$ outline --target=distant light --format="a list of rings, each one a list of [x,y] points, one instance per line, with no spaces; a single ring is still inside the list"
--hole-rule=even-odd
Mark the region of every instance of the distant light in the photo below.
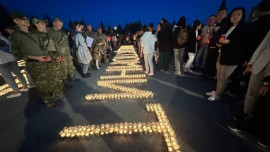
[[[117,30],[117,27],[114,27],[114,30]]]

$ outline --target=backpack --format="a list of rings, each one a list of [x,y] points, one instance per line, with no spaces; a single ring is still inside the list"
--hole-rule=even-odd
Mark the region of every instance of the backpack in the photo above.
[[[187,43],[189,35],[187,28],[180,28],[180,30],[178,34],[177,41],[177,42],[179,45],[183,45]]]

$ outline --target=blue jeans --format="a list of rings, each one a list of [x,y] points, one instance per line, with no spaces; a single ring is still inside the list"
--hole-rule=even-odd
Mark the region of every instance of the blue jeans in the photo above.
[[[16,61],[11,61],[13,62],[9,62],[4,64],[0,64],[0,72],[2,76],[8,85],[16,92],[20,91],[19,90],[14,78],[12,74],[13,73],[15,74],[24,87],[27,87],[27,83],[23,75],[20,70]]]
[[[87,74],[88,72],[88,70],[89,64],[82,64],[82,68],[83,74]]]
[[[175,68],[175,72],[180,73],[181,73],[182,70],[181,69],[182,66],[180,65],[183,65],[183,59],[182,59],[185,48],[181,48],[177,49],[175,48],[173,49],[174,51],[174,58]]]
[[[150,70],[150,74],[154,74],[153,60],[154,52],[152,53],[148,53],[144,54],[144,58],[145,64],[146,72],[149,73],[149,68]]]
[[[208,54],[208,45],[205,45],[201,47],[197,52],[195,59],[195,65],[193,65],[197,68],[199,68],[203,69],[205,65],[207,56]],[[200,63],[201,60],[201,65]]]

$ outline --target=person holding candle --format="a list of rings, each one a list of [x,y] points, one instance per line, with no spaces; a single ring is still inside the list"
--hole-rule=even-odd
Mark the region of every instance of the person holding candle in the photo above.
[[[48,67],[48,62],[51,61],[51,57],[43,50],[40,47],[40,45],[36,34],[29,31],[30,22],[29,21],[25,14],[20,11],[14,11],[11,13],[11,17],[16,25],[19,27],[16,31],[12,33],[11,39],[12,43],[11,48],[13,55],[17,57],[18,59],[22,59],[26,60],[26,69],[35,83],[37,89],[40,95],[41,96],[46,107],[55,107],[55,105],[51,100],[51,96],[49,91],[46,87],[47,83],[47,77],[51,74],[47,72]]]
[[[216,90],[211,92],[209,92],[205,93],[209,96],[208,100],[213,101],[218,100],[220,99],[220,95],[224,92],[225,88],[226,88],[229,77],[235,69],[239,63],[240,63],[243,56],[243,52],[245,48],[245,36],[246,32],[245,23],[245,9],[241,7],[232,10],[230,14],[230,28],[227,30],[225,35],[220,37],[218,43],[215,44],[220,48],[219,51],[218,59],[216,63],[217,73],[217,83]]]
[[[189,58],[186,63],[184,67],[184,71],[189,71],[191,67],[195,57],[195,55],[197,51],[198,47],[198,42],[203,38],[200,36],[201,30],[201,22],[199,20],[195,20],[193,24],[193,26],[190,32],[189,33],[189,39],[186,46],[186,50],[188,51],[188,56]]]

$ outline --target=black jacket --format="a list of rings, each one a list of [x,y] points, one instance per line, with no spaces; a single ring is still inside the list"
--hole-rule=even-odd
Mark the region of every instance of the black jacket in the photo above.
[[[163,25],[161,29],[158,33],[158,43],[159,51],[162,52],[171,52],[172,50],[172,43],[173,45],[172,38],[173,38],[172,35],[172,30],[169,24],[165,25]]]
[[[194,29],[190,29],[192,30],[189,32],[189,39],[186,46],[186,50],[189,52],[194,53],[196,52],[196,45],[197,45],[197,49],[199,49],[199,40],[198,42],[196,35],[196,31]],[[198,30],[198,35],[202,34],[201,33],[201,30]],[[196,43],[197,41],[197,44]]]
[[[246,37],[246,33],[247,33],[245,25],[238,25],[231,33],[227,38],[231,42],[228,44],[223,44],[221,48],[220,60],[220,64],[223,65],[237,65],[241,63],[243,56],[244,51],[245,49]],[[225,32],[226,33],[228,30]]]
[[[214,27],[219,28],[218,30],[213,32],[210,37],[211,37],[210,40],[209,47],[212,48],[217,48],[216,44],[218,41],[221,35],[226,33],[226,31],[230,28],[231,24],[229,20],[227,19],[229,18],[224,18],[220,23],[216,23],[216,26]]]
[[[251,24],[248,28],[247,38],[246,49],[244,56],[244,61],[249,61],[251,58],[253,54],[265,37],[268,32],[270,28],[270,14],[268,15],[266,15],[260,18],[256,21]]]

